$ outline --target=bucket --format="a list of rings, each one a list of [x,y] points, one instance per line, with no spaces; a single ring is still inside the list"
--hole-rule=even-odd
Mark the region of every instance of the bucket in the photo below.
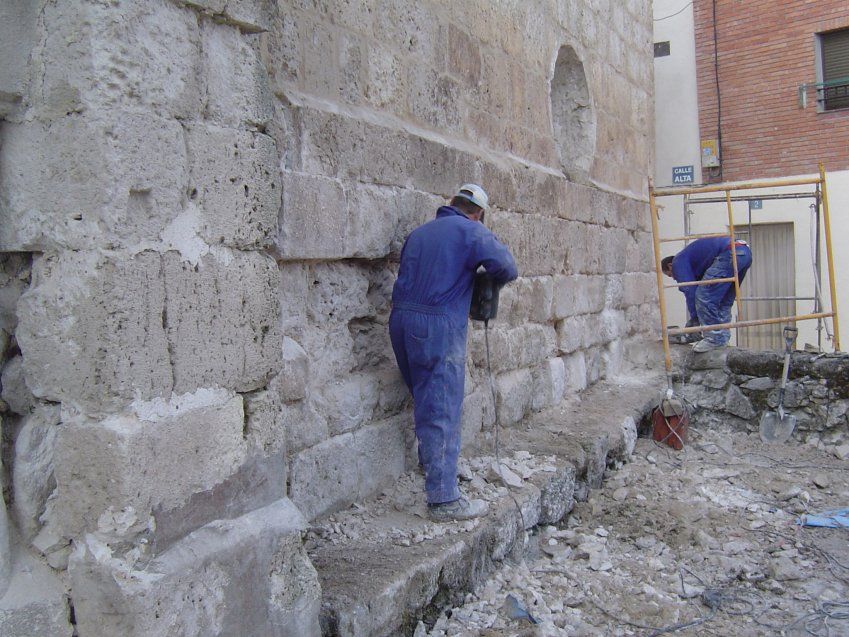
[[[687,438],[687,430],[689,422],[689,414],[681,400],[672,398],[662,400],[658,406],[652,410],[652,422],[653,426],[652,435],[654,440],[665,444],[677,450],[682,450]]]

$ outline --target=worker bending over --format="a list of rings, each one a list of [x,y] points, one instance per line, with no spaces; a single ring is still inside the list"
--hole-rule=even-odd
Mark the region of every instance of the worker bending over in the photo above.
[[[481,265],[499,285],[517,278],[517,267],[509,250],[482,223],[489,199],[484,190],[475,184],[465,184],[447,205],[438,208],[435,219],[415,229],[406,240],[402,250],[398,277],[393,289],[389,328],[392,345],[400,372],[413,397],[415,428],[420,462],[424,469],[429,518],[437,521],[467,519],[483,515],[487,508],[483,501],[463,498],[458,488],[457,469],[461,437],[461,410],[464,391],[467,325],[476,270]]]
[[[663,273],[681,283],[735,277],[731,253],[732,241],[726,237],[696,239],[676,255],[664,258],[661,263]],[[731,323],[731,309],[736,297],[734,281],[722,283],[679,288],[686,298],[689,319],[686,327]],[[730,329],[707,330],[703,339],[694,346],[695,352],[704,352],[726,346],[730,339]],[[745,241],[738,240],[733,242],[736,254],[740,285],[752,262],[751,250]]]

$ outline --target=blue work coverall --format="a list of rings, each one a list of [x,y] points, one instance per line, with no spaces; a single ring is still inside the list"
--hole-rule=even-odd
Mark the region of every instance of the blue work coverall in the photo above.
[[[691,243],[675,256],[672,262],[672,271],[673,277],[678,283],[734,277],[730,239],[723,237],[697,239]],[[698,319],[700,325],[713,325],[731,322],[731,309],[736,297],[734,282],[679,288],[686,298],[690,320]],[[741,284],[752,262],[751,250],[745,242],[737,241],[735,245],[739,278]],[[726,345],[730,339],[730,329],[706,331],[705,338],[716,345]]]
[[[392,345],[400,372],[413,397],[415,428],[419,449],[419,459],[424,468],[427,500],[430,505],[448,502],[458,499],[457,465],[460,449],[461,410],[464,392],[467,325],[475,274],[480,265],[501,285],[518,277],[517,267],[508,249],[481,223],[471,220],[453,206],[443,206],[438,209],[436,218],[413,231],[407,239],[402,250],[399,274],[393,289],[389,328]]]

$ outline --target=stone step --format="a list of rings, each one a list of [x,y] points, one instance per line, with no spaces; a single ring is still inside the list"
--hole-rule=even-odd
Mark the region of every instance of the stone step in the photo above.
[[[489,500],[489,513],[479,520],[437,524],[427,520],[423,492],[423,477],[417,473],[407,474],[377,498],[315,522],[307,535],[307,549],[322,585],[322,634],[341,637],[380,637],[412,634],[420,619],[435,619],[441,609],[457,604],[508,557],[521,558],[528,546],[525,531],[539,524],[554,524],[570,511],[576,498],[585,498],[588,489],[600,486],[609,463],[627,460],[635,443],[637,425],[659,396],[664,381],[655,374],[637,378],[599,383],[579,398],[565,402],[500,432],[500,456],[503,463],[523,478],[522,485],[509,491],[496,483],[491,467],[494,459],[491,441],[465,451],[460,474],[467,479],[462,487],[472,496]]]

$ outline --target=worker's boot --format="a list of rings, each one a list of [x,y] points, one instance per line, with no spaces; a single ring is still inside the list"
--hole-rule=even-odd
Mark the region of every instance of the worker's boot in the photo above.
[[[487,503],[479,499],[470,500],[463,496],[451,502],[443,503],[432,505],[428,505],[428,515],[431,520],[437,522],[445,522],[455,520],[467,520],[479,517],[485,515],[488,509]]]
[[[696,343],[692,350],[697,353],[704,353],[712,350],[724,348],[726,344],[718,344],[711,341],[705,338]]]

